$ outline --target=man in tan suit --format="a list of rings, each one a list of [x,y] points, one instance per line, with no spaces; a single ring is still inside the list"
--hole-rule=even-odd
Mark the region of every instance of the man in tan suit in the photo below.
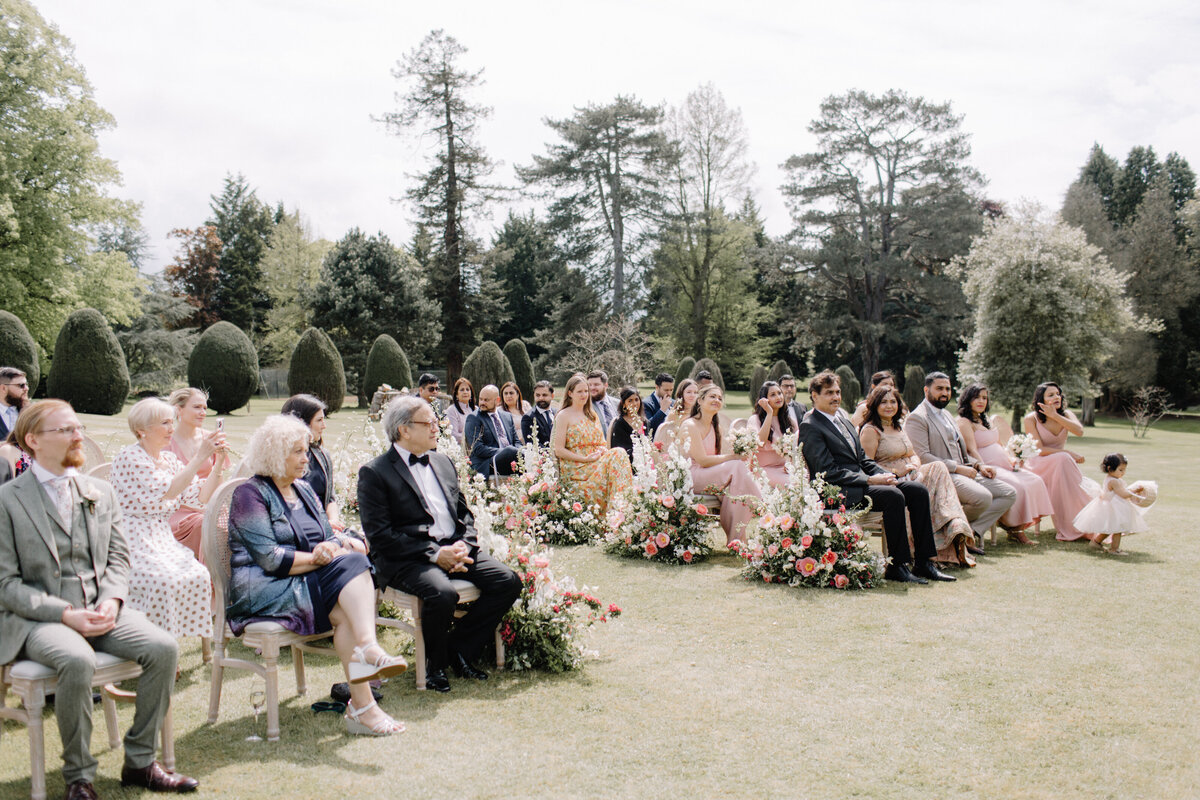
[[[83,463],[83,427],[68,403],[50,399],[27,406],[16,422],[17,443],[34,458],[30,469],[0,488],[0,665],[25,657],[54,669],[58,675],[55,708],[62,743],[67,800],[91,800],[97,797],[93,784],[98,763],[90,752],[92,701],[91,683],[97,651],[138,662],[142,668],[133,723],[125,739],[125,760],[121,783],[162,791],[192,791],[199,785],[196,780],[167,771],[154,758],[156,740],[171,697],[178,655],[177,643],[169,634],[150,623],[140,611],[125,607],[130,561],[121,529],[121,512],[111,485],[76,472]]]

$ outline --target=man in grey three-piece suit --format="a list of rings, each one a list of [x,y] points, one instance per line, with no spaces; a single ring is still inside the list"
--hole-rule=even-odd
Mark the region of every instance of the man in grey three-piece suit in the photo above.
[[[14,429],[19,445],[34,456],[30,469],[0,488],[0,665],[23,657],[53,668],[57,674],[55,709],[61,738],[68,800],[88,800],[97,797],[93,786],[98,761],[91,754],[92,679],[97,651],[138,662],[144,671],[139,681],[133,723],[125,739],[125,760],[121,783],[163,791],[192,791],[197,781],[168,771],[154,760],[156,741],[173,689],[178,653],[176,640],[125,603],[131,561],[121,529],[121,512],[111,485],[78,473],[83,463],[83,429],[69,404],[56,400],[36,402],[23,410]]]
[[[1016,492],[1011,486],[996,478],[995,469],[969,457],[962,437],[953,418],[945,409],[950,399],[951,388],[949,378],[944,373],[934,372],[925,377],[925,400],[905,418],[903,428],[922,463],[944,462],[951,475],[964,511],[981,547],[983,536],[1015,502]]]

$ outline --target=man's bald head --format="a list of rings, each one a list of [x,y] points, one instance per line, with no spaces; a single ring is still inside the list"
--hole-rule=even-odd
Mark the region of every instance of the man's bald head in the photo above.
[[[499,389],[494,385],[489,384],[484,386],[479,392],[478,401],[478,405],[481,411],[489,413],[495,410],[499,397]]]

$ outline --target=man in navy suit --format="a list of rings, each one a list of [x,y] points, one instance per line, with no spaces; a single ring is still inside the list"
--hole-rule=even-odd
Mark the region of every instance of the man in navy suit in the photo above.
[[[866,496],[871,499],[872,507],[883,514],[883,528],[892,562],[885,570],[885,579],[901,582],[953,581],[957,579],[938,570],[933,560],[936,555],[927,489],[917,480],[901,480],[866,457],[853,426],[838,413],[841,397],[840,383],[836,374],[827,370],[814,377],[810,383],[810,393],[815,407],[805,415],[799,427],[799,438],[803,446],[802,453],[811,475],[823,474],[826,482],[841,487],[847,507],[861,506]],[[914,570],[910,571],[907,566],[910,557],[905,514],[906,508],[911,520],[913,538],[916,549]]]
[[[672,404],[672,394],[674,386],[674,379],[669,373],[659,373],[655,379],[656,388],[644,402],[643,411],[652,437],[663,421]]]
[[[525,442],[534,442],[534,428],[536,424],[536,444],[540,447],[549,447],[555,412],[551,407],[553,400],[553,388],[549,381],[543,380],[534,385],[533,392],[534,405],[522,418],[521,424],[523,437]]]
[[[488,384],[479,391],[478,408],[466,418],[464,428],[464,444],[468,451],[472,469],[485,476],[513,474],[518,452],[516,432],[511,414],[504,410],[498,410],[499,392],[496,386]]]

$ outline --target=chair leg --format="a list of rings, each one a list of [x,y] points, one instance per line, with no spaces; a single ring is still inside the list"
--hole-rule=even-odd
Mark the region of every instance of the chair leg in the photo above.
[[[416,663],[415,680],[417,690],[426,690],[426,658],[425,645],[421,623],[421,603],[419,599],[414,605],[413,613],[414,659]]]
[[[213,724],[217,723],[223,680],[223,648],[218,647],[218,651],[212,663],[211,669],[210,692],[210,700],[208,718],[208,723]]]
[[[989,530],[989,542],[993,547],[996,543],[997,528],[997,524],[993,524]]]
[[[164,715],[160,733],[162,754],[162,761],[167,770],[174,771],[175,767],[175,756],[173,722],[173,713],[171,705],[169,705]]]
[[[267,741],[278,741],[280,737],[279,716],[279,686],[278,663],[278,646],[272,645],[264,649],[263,655],[265,671],[265,687],[267,715]]]
[[[114,697],[107,691],[102,690],[101,694],[109,745],[110,749],[117,749],[120,745],[119,724],[117,714],[116,703]]]
[[[291,648],[296,679],[297,691],[299,695],[304,696],[307,691],[304,656],[304,652],[298,647]]]
[[[496,667],[497,670],[503,670],[505,665],[505,648],[503,638],[500,631],[500,626],[497,626],[495,633]]]
[[[28,697],[22,697],[28,717],[27,725],[30,749],[31,775],[31,800],[46,800],[45,753],[43,714],[45,703],[45,694],[41,686],[36,686]]]

